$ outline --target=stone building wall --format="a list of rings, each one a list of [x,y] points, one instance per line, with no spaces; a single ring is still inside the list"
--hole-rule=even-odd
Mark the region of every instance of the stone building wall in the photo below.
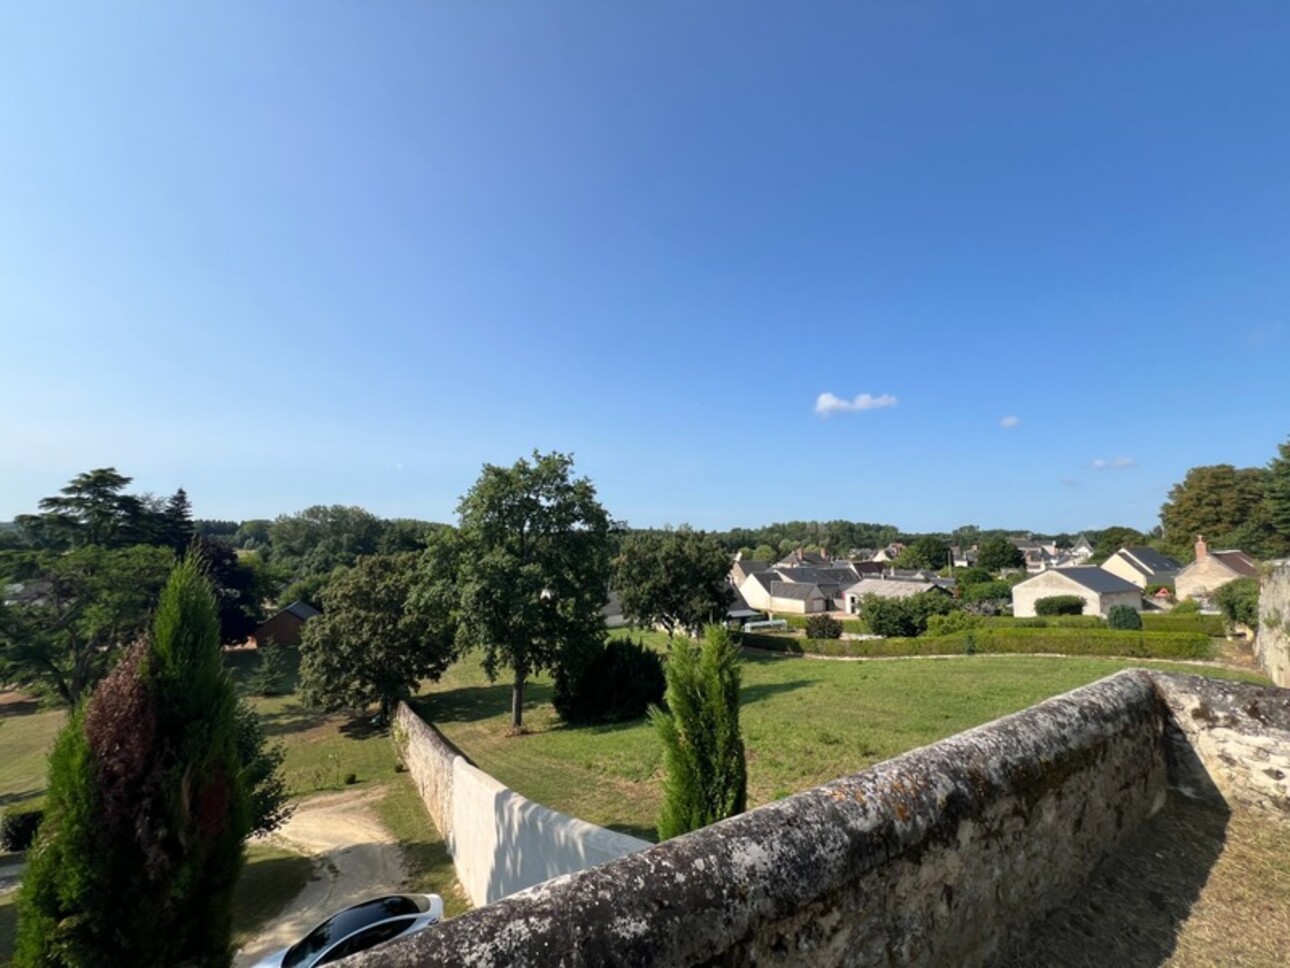
[[[1282,563],[1274,568],[1261,584],[1259,608],[1259,625],[1254,643],[1255,652],[1261,666],[1276,685],[1290,688],[1290,563]]]

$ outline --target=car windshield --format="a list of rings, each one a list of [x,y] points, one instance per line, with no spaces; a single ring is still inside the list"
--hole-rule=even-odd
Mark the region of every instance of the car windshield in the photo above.
[[[413,898],[396,895],[373,899],[340,912],[320,925],[288,951],[282,962],[283,968],[296,968],[307,963],[310,958],[333,943],[373,923],[393,917],[418,914],[421,910]]]

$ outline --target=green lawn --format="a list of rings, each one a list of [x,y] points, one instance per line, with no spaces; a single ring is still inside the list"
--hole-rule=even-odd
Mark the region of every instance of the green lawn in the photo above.
[[[995,656],[860,662],[796,659],[747,653],[744,666],[742,722],[748,758],[750,805],[757,805],[867,767],[882,760],[975,726],[1133,665],[1129,660]],[[528,735],[508,736],[509,685],[488,683],[477,658],[469,657],[451,668],[440,683],[429,686],[417,703],[418,710],[480,767],[533,800],[589,821],[653,840],[660,801],[661,747],[645,721],[617,726],[573,729],[563,726],[550,705],[550,681],[543,678],[529,686],[525,716]],[[1266,683],[1260,675],[1217,668],[1153,663],[1151,668],[1222,675]]]

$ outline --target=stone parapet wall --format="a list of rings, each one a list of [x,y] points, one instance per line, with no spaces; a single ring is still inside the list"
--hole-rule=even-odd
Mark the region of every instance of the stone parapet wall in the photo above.
[[[1290,819],[1290,691],[1197,676],[1151,673],[1170,711],[1167,733],[1172,782],[1191,795],[1219,795],[1229,806],[1268,811]]]
[[[1254,646],[1258,661],[1273,683],[1281,687],[1290,687],[1290,563],[1284,562],[1274,567],[1261,583],[1259,606],[1259,625],[1256,631]]]
[[[446,923],[442,927],[355,957],[345,964],[373,966],[740,965],[985,965],[1009,954],[1032,920],[1071,895],[1095,864],[1165,799],[1168,769],[1164,733],[1169,713],[1149,674],[1131,670],[847,777],[596,868],[554,880]],[[454,802],[463,800],[460,774],[454,773]]]
[[[651,846],[648,842],[611,831],[555,811],[521,796],[470,763],[405,704],[400,704],[396,713],[393,737],[428,810],[452,854],[460,883],[475,905],[479,907],[559,876],[592,867]]]

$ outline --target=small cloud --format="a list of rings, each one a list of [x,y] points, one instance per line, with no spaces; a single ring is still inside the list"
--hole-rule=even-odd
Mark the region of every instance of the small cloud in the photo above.
[[[1080,489],[1083,487],[1083,483],[1077,479],[1069,477],[1062,477],[1058,480],[1063,486],[1075,489]]]
[[[897,398],[887,394],[883,394],[876,397],[866,393],[858,395],[850,400],[840,398],[830,392],[824,392],[818,396],[815,406],[815,412],[824,416],[837,412],[851,412],[894,407],[897,403]]]
[[[1012,429],[1017,427],[1021,422],[1020,418],[1014,415],[1010,415],[1002,418],[999,422],[999,426],[1005,429]]]
[[[1095,459],[1089,462],[1089,466],[1095,470],[1120,470],[1132,468],[1138,465],[1135,459],[1124,457],[1118,457],[1111,459],[1105,459],[1101,458]]]

